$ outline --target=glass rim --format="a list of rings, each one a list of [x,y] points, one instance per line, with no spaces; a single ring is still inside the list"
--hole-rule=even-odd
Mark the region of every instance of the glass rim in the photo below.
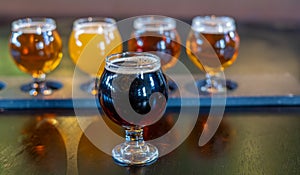
[[[95,23],[99,23],[101,22],[106,24],[101,26],[109,28],[111,28],[115,27],[116,23],[116,20],[114,18],[106,17],[88,16],[90,17],[85,17],[77,18],[73,23],[73,29],[76,29],[81,28],[81,25],[91,23],[91,24]]]
[[[48,27],[48,30],[52,30],[56,29],[56,23],[54,19],[49,17],[25,17],[27,18],[22,18],[14,20],[11,24],[11,29],[12,31],[16,31],[23,28],[27,28],[29,27],[36,26],[38,28]],[[39,25],[38,25],[34,23],[39,23]]]
[[[153,15],[146,15],[142,16],[139,16],[135,19],[133,23],[133,27],[138,30],[143,29],[151,31],[162,30],[172,30],[176,28],[176,22],[174,18],[169,17],[165,16]]]
[[[136,69],[134,70],[141,69],[141,70],[143,69],[151,67],[154,67],[153,70],[160,69],[161,67],[160,59],[157,55],[147,52],[136,52],[126,51],[128,52],[124,52],[112,54],[106,57],[105,62],[105,68],[109,67],[113,67],[115,69],[123,68],[132,69]],[[123,65],[117,64],[114,63],[119,62],[115,60],[121,60],[125,58],[131,58],[133,57],[137,57],[144,58],[142,57],[151,58],[151,62],[147,63],[144,62],[142,65],[129,66],[122,64]]]
[[[210,33],[209,30],[214,31],[217,33],[221,33],[225,32],[234,31],[236,30],[236,27],[234,18],[229,16],[224,16],[209,15],[205,16],[197,16],[192,19],[192,24],[191,28],[195,31],[200,32],[206,32]]]

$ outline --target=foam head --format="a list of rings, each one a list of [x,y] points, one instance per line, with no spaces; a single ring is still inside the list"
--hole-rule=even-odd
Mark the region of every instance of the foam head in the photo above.
[[[123,53],[110,55],[106,60],[106,64],[105,69],[112,72],[122,74],[134,74],[147,73],[154,72],[160,69],[161,64],[160,63],[160,58],[157,56],[149,53],[139,52],[125,52]]]
[[[17,31],[24,33],[36,33],[38,34],[44,32],[51,31],[56,29],[56,24],[54,20],[50,18],[23,18],[25,19],[20,19],[12,22],[12,31],[16,32]]]
[[[116,29],[116,21],[112,18],[91,17],[90,17],[86,18],[80,18],[74,21],[73,26],[73,30],[80,31],[81,31],[84,33],[89,33],[93,34],[98,33],[102,34],[104,30],[107,31],[114,31],[112,30]]]
[[[151,16],[146,16],[138,17],[138,18],[134,20],[134,28],[137,30],[156,31],[168,30],[172,30],[176,28],[176,21],[173,19],[168,17],[158,16],[152,15],[154,16],[149,15]]]
[[[218,16],[220,17],[214,16],[198,16],[194,18],[193,19],[192,24],[192,28],[193,30],[198,32],[210,34],[214,34],[227,33],[231,31],[235,31],[235,23],[233,18],[224,16]]]

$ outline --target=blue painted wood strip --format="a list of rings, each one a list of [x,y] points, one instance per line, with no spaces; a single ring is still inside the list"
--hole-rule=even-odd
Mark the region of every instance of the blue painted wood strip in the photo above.
[[[33,109],[48,108],[46,109],[57,108],[61,109],[64,108],[73,108],[75,103],[77,108],[93,108],[95,105],[95,100],[91,98],[90,99],[86,98],[87,99],[75,99],[74,100],[70,99],[0,99],[0,110],[13,109]],[[246,97],[226,97],[226,107],[235,107],[268,106],[300,106],[300,96],[270,96],[250,97],[244,96]],[[185,106],[192,107],[198,105],[200,101],[200,107],[209,107],[211,104],[211,99],[208,97],[204,97],[199,99],[193,98],[186,98],[182,99],[178,98],[170,98],[168,102],[168,107],[176,107]]]

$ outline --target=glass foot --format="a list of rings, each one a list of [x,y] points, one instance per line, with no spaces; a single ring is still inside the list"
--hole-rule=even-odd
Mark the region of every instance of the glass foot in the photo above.
[[[177,84],[173,81],[172,80],[168,80],[168,84],[167,82],[170,93],[171,92],[172,92],[176,91],[178,88]]]
[[[0,90],[4,89],[5,87],[5,83],[1,82],[0,83]]]
[[[57,90],[62,88],[63,86],[63,84],[59,82],[55,81],[48,81],[47,79],[44,86],[40,87],[39,86],[38,84],[33,82],[26,84],[22,85],[20,89],[22,90],[20,91],[26,92],[33,96],[36,96],[40,94],[43,95],[51,95],[53,91],[53,90]]]
[[[95,95],[97,94],[96,81],[97,80],[93,79],[81,85],[80,88],[81,90],[89,93],[90,94]]]
[[[112,151],[112,155],[114,160],[118,165],[125,166],[132,166],[130,165],[140,166],[149,165],[153,163],[157,160],[159,155],[158,150],[154,145],[147,143],[143,141],[139,142],[140,141],[129,141],[127,142],[126,142],[116,146]]]
[[[208,85],[207,80],[203,79],[205,80],[201,80],[197,81],[197,87],[199,88],[199,92],[202,94],[208,94],[212,93],[225,92],[223,91],[228,90],[230,91],[235,90],[238,86],[238,84],[234,81],[230,80],[226,80],[226,84],[220,85],[220,87],[218,88],[214,88]]]

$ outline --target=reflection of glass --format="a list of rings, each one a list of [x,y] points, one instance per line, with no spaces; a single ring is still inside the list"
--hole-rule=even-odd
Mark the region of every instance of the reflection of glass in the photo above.
[[[66,151],[63,139],[62,139],[61,135],[55,126],[59,125],[56,119],[56,115],[51,113],[44,113],[46,114],[39,115],[35,117],[30,115],[30,118],[22,130],[22,150],[18,153],[21,154],[26,153],[26,157],[28,157],[32,160],[25,165],[34,165],[32,173],[35,172],[35,174],[40,174],[43,172],[48,171],[49,174],[59,174],[65,171],[66,163]],[[29,174],[28,172],[24,174]]]
[[[118,164],[125,165],[148,164],[154,161],[158,158],[158,151],[156,147],[148,143],[144,142],[143,135],[143,127],[149,125],[157,117],[161,117],[165,110],[167,96],[167,86],[161,69],[160,58],[152,54],[137,52],[127,52],[120,54],[112,55],[107,58],[106,63],[105,70],[99,82],[100,83],[98,97],[102,108],[105,113],[111,120],[125,128],[126,136],[126,142],[116,146],[112,151],[112,155]]]
[[[201,114],[203,115],[199,115],[198,121],[197,121],[195,129],[195,134],[192,134],[191,139],[191,148],[196,149],[194,150],[190,150],[195,153],[200,153],[201,157],[208,158],[215,158],[221,155],[227,151],[230,144],[234,136],[234,130],[230,125],[226,117],[222,120],[218,128],[211,139],[210,138],[209,142],[204,145],[200,147],[199,147],[198,143],[199,139],[204,131],[207,130],[205,131],[211,130],[213,126],[210,126],[208,122],[207,121],[207,114]]]
[[[50,113],[43,113],[43,114],[33,117],[23,130],[23,135],[24,139],[22,141],[25,147],[24,149],[28,151],[33,158],[41,165],[49,166],[49,168],[56,172],[53,174],[60,174],[66,166],[66,169],[67,174],[78,174],[77,159],[78,144],[82,135],[82,129],[78,125],[76,117],[64,116],[56,116],[56,114]],[[52,162],[48,162],[44,163],[46,161],[53,161],[55,159],[58,165]],[[87,117],[85,121],[88,122],[90,121],[90,117]],[[61,168],[53,169],[54,165]]]
[[[128,175],[145,175],[147,171],[146,171],[145,167],[133,166],[132,167],[128,167],[126,168],[127,172]]]
[[[111,18],[90,17],[88,18],[81,18],[74,21],[73,25],[73,29],[69,39],[69,50],[70,56],[72,60],[79,68],[79,69],[93,77],[93,80],[86,83],[81,86],[82,89],[92,94],[96,94],[95,85],[95,80],[94,80],[98,73],[101,74],[104,69],[104,61],[105,57],[113,53],[122,52],[122,40],[116,25],[116,21]],[[78,59],[81,58],[81,60]]]
[[[46,74],[54,70],[58,66],[61,61],[62,57],[62,42],[59,34],[56,29],[56,24],[54,20],[49,18],[27,18],[21,19],[12,22],[11,34],[9,43],[10,51],[12,57],[15,63],[21,71],[31,74],[33,78],[33,82],[28,85],[25,85],[21,87],[22,90],[28,92],[31,96],[44,95],[50,95],[53,89],[57,89],[61,86],[54,83],[46,82]]]
[[[224,82],[220,76],[220,73],[227,67],[234,63],[237,57],[239,44],[240,39],[237,33],[234,19],[227,17],[206,16],[204,17],[199,16],[194,18],[192,24],[192,28],[188,36],[186,45],[187,49],[186,50],[188,55],[195,65],[203,71],[206,72],[206,80],[200,84],[200,90],[206,92],[211,93],[218,92],[222,92],[226,90],[226,85],[228,89],[233,89],[237,86],[234,82],[230,81]],[[212,46],[213,51],[209,50]],[[209,44],[206,44],[208,40]]]
[[[151,51],[153,53],[157,55],[161,58],[161,66],[163,70],[167,70],[175,65],[180,54],[181,49],[180,40],[179,34],[177,33],[176,26],[176,21],[172,18],[161,16],[142,16],[134,20],[134,30],[132,33],[131,38],[128,42],[128,50],[131,51],[143,52],[147,52]],[[174,84],[170,81],[167,81],[169,85]],[[171,89],[176,87],[170,87]]]

